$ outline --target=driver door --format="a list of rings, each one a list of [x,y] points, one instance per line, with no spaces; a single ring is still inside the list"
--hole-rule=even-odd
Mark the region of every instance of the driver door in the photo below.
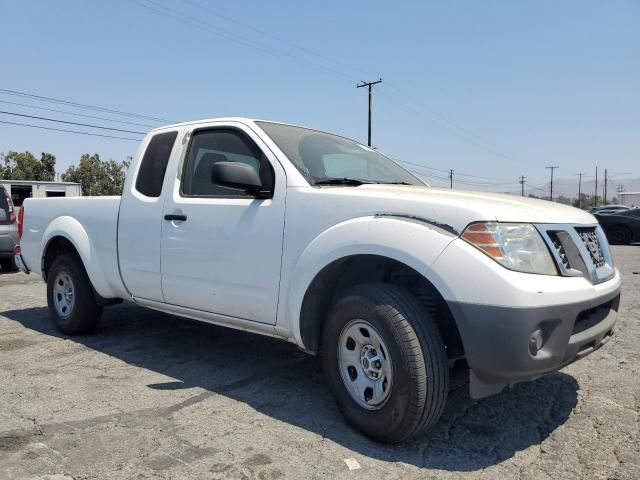
[[[173,173],[175,180],[173,191],[165,200],[163,210],[161,262],[163,294],[167,303],[227,316],[275,325],[278,298],[285,212],[286,178],[282,167],[256,134],[243,124],[232,123],[194,129],[189,136],[189,144],[184,158]],[[246,163],[257,170],[264,188],[271,191],[270,198],[257,199],[241,190],[215,184],[212,180],[212,166],[218,161]]]

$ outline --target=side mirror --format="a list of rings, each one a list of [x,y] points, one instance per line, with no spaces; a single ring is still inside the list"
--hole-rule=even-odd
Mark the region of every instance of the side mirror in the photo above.
[[[241,189],[249,194],[257,197],[261,197],[271,192],[264,192],[262,189],[263,186],[257,171],[252,167],[246,164],[238,162],[231,162],[221,161],[215,163],[212,168],[212,174],[211,181],[216,184],[227,187]]]

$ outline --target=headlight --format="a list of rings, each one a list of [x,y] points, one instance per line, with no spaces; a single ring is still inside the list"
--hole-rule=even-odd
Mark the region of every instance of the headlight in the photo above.
[[[506,223],[475,223],[468,226],[463,233],[462,238],[508,269],[529,273],[552,275],[558,275],[554,261],[544,241],[534,226],[530,224]]]

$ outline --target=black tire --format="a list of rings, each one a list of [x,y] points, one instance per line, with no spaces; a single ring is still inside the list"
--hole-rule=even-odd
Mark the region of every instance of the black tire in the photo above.
[[[6,258],[1,258],[0,261],[0,267],[3,271],[7,272],[8,271],[16,271],[18,270],[17,266],[13,257],[8,257]]]
[[[99,322],[104,308],[97,304],[92,285],[80,260],[73,255],[63,254],[55,259],[48,274],[47,283],[47,301],[51,318],[55,326],[60,332],[70,335],[88,333],[95,329]],[[70,278],[73,286],[73,302],[66,315],[62,316],[57,310],[54,300],[54,287],[56,282],[61,280],[59,276],[65,274]]]
[[[405,289],[390,284],[372,283],[353,287],[336,303],[324,327],[322,349],[324,370],[332,389],[339,409],[353,427],[375,440],[386,443],[400,442],[427,430],[437,422],[445,407],[448,391],[448,366],[444,345],[435,321],[419,301]],[[342,330],[355,319],[364,319],[377,330],[385,342],[391,358],[392,386],[385,403],[375,411],[367,409],[357,403],[347,389],[341,375],[338,358],[339,341]]]
[[[631,230],[627,227],[623,225],[615,225],[607,230],[607,236],[611,244],[622,245],[630,244],[633,236]]]

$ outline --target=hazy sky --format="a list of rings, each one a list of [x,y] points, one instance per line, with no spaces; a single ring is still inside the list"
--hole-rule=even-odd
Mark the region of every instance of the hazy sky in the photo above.
[[[132,0],[90,1],[0,0],[3,30],[0,45],[0,88],[36,94],[178,121],[220,116],[247,116],[279,120],[332,131],[366,142],[366,91],[355,87],[357,80],[385,80],[374,93],[374,145],[390,156],[435,169],[450,169],[495,180],[454,175],[456,179],[479,183],[514,182],[510,185],[490,185],[490,189],[516,188],[519,175],[526,175],[533,185],[548,181],[547,164],[560,166],[557,177],[572,178],[577,171],[592,173],[596,165],[615,173],[628,172],[640,177],[640,1],[418,1],[410,2],[280,1]],[[50,151],[58,156],[59,171],[78,160],[83,152],[98,152],[102,157],[121,160],[135,151],[136,142],[60,133],[0,124],[0,150]],[[0,110],[141,131],[150,127],[126,125],[56,113],[5,103],[14,102],[99,116],[116,116],[0,93]],[[0,120],[69,128],[74,127],[0,114]],[[144,120],[117,116],[120,120],[158,125]],[[442,171],[421,169],[445,177]],[[433,185],[447,183],[432,177]]]

